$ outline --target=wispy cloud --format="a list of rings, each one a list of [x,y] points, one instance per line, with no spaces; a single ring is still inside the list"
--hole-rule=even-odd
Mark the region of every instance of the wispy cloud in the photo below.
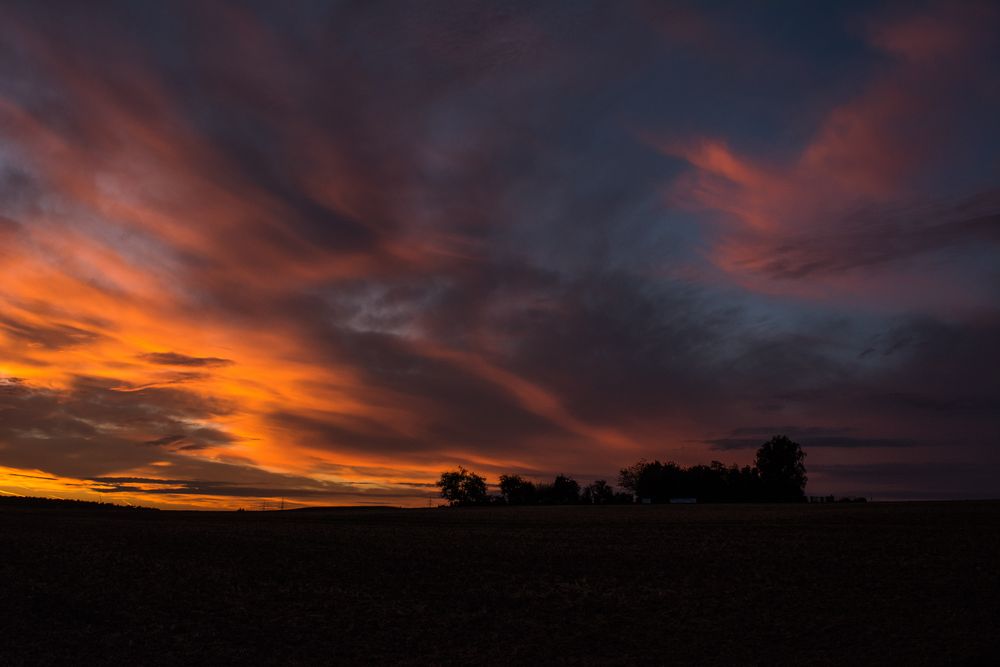
[[[233,363],[231,360],[217,357],[197,357],[189,356],[173,352],[153,352],[140,355],[140,358],[155,364],[174,366],[211,367],[227,366]]]

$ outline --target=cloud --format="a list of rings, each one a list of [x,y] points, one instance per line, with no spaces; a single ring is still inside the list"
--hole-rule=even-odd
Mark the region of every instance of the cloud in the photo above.
[[[206,480],[178,480],[170,479],[105,477],[91,478],[85,481],[92,483],[90,490],[95,493],[130,494],[149,495],[153,497],[160,495],[246,499],[277,498],[334,502],[345,497],[357,503],[385,502],[411,498],[415,495],[409,490],[369,490],[363,491],[331,484],[318,483],[312,480],[276,476],[272,480],[276,486],[255,486],[244,484]]]
[[[896,57],[867,76],[866,84],[846,99],[820,115],[812,132],[795,149],[754,154],[736,149],[724,138],[652,139],[658,149],[691,165],[669,186],[668,201],[704,216],[714,224],[712,262],[746,286],[759,291],[817,296],[844,292],[854,298],[872,298],[868,280],[877,278],[897,301],[921,279],[918,266],[933,267],[954,291],[975,283],[958,271],[940,272],[942,254],[975,252],[995,257],[1000,204],[994,183],[978,180],[982,162],[978,112],[965,102],[979,90],[996,90],[996,71],[983,64],[997,56],[995,41],[986,36],[1000,21],[997,11],[974,3],[968,12],[957,12],[943,6],[871,20],[868,35],[871,47]],[[995,109],[998,100],[987,93],[981,104]]]
[[[766,440],[775,435],[786,435],[807,449],[816,447],[827,448],[857,448],[910,447],[922,444],[918,441],[906,438],[884,437],[867,437],[856,433],[857,429],[844,427],[836,428],[786,426],[782,427],[743,427],[734,429],[729,437],[703,440],[714,450],[758,449]]]
[[[822,274],[837,274],[867,267],[876,267],[927,253],[936,253],[962,245],[973,246],[1000,245],[1000,213],[990,213],[963,219],[955,219],[964,207],[958,205],[955,212],[943,211],[930,220],[909,220],[895,212],[866,212],[857,214],[836,233],[826,236],[791,239],[779,246],[773,248],[768,259],[761,262],[759,271],[775,279],[794,280]],[[1000,209],[1000,197],[993,207]]]
[[[934,64],[952,59],[964,59],[981,51],[988,46],[993,37],[991,29],[1000,19],[996,6],[983,2],[969,2],[959,11],[954,11],[945,3],[932,3],[924,11],[898,15],[889,19],[871,21],[868,28],[868,37],[875,46],[899,58],[913,62]]]
[[[37,387],[24,381],[6,382],[0,398],[0,414],[4,415],[0,429],[0,464],[15,467],[33,468],[40,467],[59,475],[74,477],[105,473],[110,470],[146,465],[161,455],[140,445],[151,443],[165,448],[183,443],[199,446],[222,445],[230,440],[224,433],[204,425],[214,417],[226,414],[229,409],[224,403],[181,390],[160,388],[150,388],[128,392],[115,389],[118,383],[113,380],[80,377],[65,391]]]
[[[996,462],[939,461],[935,462],[908,462],[816,465],[810,466],[810,480],[820,488],[836,487],[847,489],[851,495],[874,496],[876,500],[932,500],[962,498],[981,498],[996,499],[1000,494],[1000,465]]]
[[[219,506],[227,498],[274,498],[282,496],[324,502],[370,502],[414,497],[414,492],[408,487],[359,488],[349,484],[319,481],[306,477],[270,473],[251,466],[192,457],[189,453],[232,444],[233,436],[216,428],[200,425],[207,419],[226,412],[223,406],[183,391],[158,389],[127,393],[113,390],[114,382],[80,377],[71,390],[63,392],[37,388],[21,380],[7,379],[0,387],[0,484],[10,477],[43,480],[61,480],[62,488],[90,493],[114,493],[127,495],[132,499],[163,497],[168,504],[189,503]],[[175,478],[113,475],[114,470],[163,470],[186,476]],[[18,473],[12,470],[41,468],[53,472],[54,476]],[[168,432],[152,440],[148,436]],[[201,475],[216,475],[207,481]]]
[[[91,344],[101,337],[101,333],[68,324],[37,324],[9,317],[0,317],[0,330],[7,336],[29,346],[57,350]]]
[[[212,357],[194,357],[181,354],[174,352],[154,352],[140,355],[140,358],[155,364],[175,366],[206,367],[213,367],[226,366],[233,363],[231,360],[222,358]]]

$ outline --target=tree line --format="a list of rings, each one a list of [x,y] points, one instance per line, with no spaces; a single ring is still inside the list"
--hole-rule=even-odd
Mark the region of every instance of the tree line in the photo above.
[[[575,480],[565,475],[557,475],[551,483],[533,482],[518,475],[499,475],[499,495],[489,493],[486,478],[462,467],[443,473],[436,484],[442,496],[452,506],[500,504],[507,505],[546,505],[664,503],[679,499],[691,499],[700,502],[801,502],[805,500],[806,472],[802,447],[785,436],[776,436],[761,445],[757,452],[752,466],[725,465],[718,461],[685,467],[671,461],[666,462],[642,460],[619,471],[617,490],[605,480],[598,480],[583,487]]]

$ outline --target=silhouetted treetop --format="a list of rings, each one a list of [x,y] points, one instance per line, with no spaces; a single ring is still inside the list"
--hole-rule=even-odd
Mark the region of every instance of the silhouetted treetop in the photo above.
[[[537,504],[554,505],[558,504],[665,503],[673,501],[695,499],[699,502],[800,502],[805,500],[806,472],[802,447],[781,434],[765,442],[756,453],[754,466],[726,465],[719,461],[683,467],[675,462],[643,459],[619,471],[618,484],[624,491],[618,492],[605,480],[597,480],[582,489],[577,481],[564,474],[557,475],[551,483],[536,483],[515,475],[501,475],[499,479],[500,496],[488,496],[485,478],[462,468],[442,474],[437,484],[443,497],[452,505],[472,505],[490,503],[517,505]]]
[[[642,460],[620,471],[618,482],[621,487],[633,493],[640,502],[662,503],[678,498],[695,498],[700,502],[794,502],[803,500],[806,478],[801,447],[784,436],[776,436],[762,445],[757,453],[754,466],[727,466],[718,461],[683,468],[678,463]]]
[[[454,506],[462,506],[484,504],[489,500],[485,478],[467,470],[460,466],[456,470],[442,473],[436,485],[440,488],[441,496]]]
[[[807,481],[806,471],[804,463],[805,454],[799,444],[780,434],[764,443],[757,452],[755,459],[755,466],[760,476],[766,500],[779,502],[798,501],[804,499],[804,491]]]
[[[534,483],[524,479],[518,475],[501,475],[499,487],[504,502],[511,505],[518,505],[531,504],[535,502],[536,490]]]
[[[585,504],[610,504],[615,502],[615,494],[613,488],[608,484],[606,480],[598,480],[583,488],[581,495],[581,501]]]

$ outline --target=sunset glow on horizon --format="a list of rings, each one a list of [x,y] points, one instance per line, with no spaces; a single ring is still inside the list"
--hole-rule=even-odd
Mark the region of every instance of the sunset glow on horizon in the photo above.
[[[806,449],[810,492],[898,499],[996,497],[1000,492],[1000,44],[1000,12],[993,3],[720,5],[633,3],[102,3],[100,7],[17,1],[0,7],[0,494],[57,496],[180,508],[231,509],[284,498],[288,506],[364,504],[426,506],[439,472],[460,465],[484,474],[615,480],[619,469],[642,459],[749,464],[758,443],[784,432]]]

